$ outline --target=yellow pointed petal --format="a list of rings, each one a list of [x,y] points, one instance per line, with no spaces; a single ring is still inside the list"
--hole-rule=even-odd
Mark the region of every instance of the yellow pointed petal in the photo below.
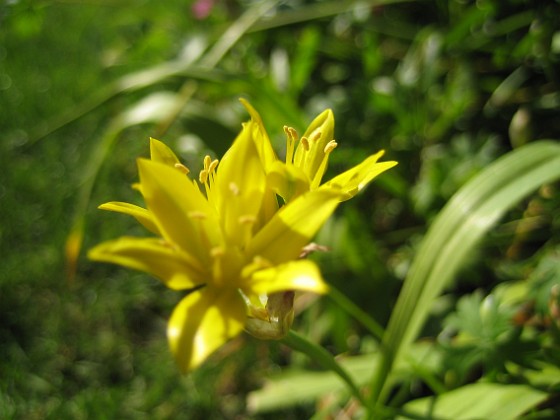
[[[319,294],[323,294],[327,292],[328,288],[322,277],[319,269],[313,261],[307,260],[296,260],[271,268],[258,271],[254,273],[251,279],[250,290],[256,294],[269,294],[279,292],[292,290],[307,291]]]
[[[393,161],[382,162],[378,163],[378,159],[384,154],[383,150],[367,158],[361,163],[337,176],[324,184],[319,188],[324,189],[334,189],[340,191],[343,195],[342,201],[347,200],[353,197],[378,175],[391,168],[397,165],[397,162]]]
[[[228,289],[219,291],[209,287],[205,287],[189,294],[176,306],[168,323],[167,335],[170,347],[181,370],[186,373],[197,367],[213,352],[231,338],[239,334],[243,329],[246,317],[245,304],[236,289]]]
[[[138,166],[143,195],[149,211],[152,213],[156,224],[165,239],[181,248],[199,260],[205,262],[209,262],[208,252],[214,246],[221,244],[221,236],[215,213],[199,190],[186,176],[175,169],[161,163],[143,159],[138,159]]]
[[[175,164],[180,163],[180,161],[172,150],[162,142],[153,138],[150,138],[150,150],[151,160],[153,161],[162,163],[175,168]]]
[[[152,274],[170,288],[178,290],[192,288],[205,281],[205,275],[203,270],[195,260],[183,253],[170,247],[159,239],[149,238],[122,237],[116,240],[108,241],[98,245],[88,252],[88,259],[116,264]]]
[[[103,204],[98,207],[99,209],[121,213],[126,214],[132,216],[147,229],[156,235],[161,236],[160,232],[155,223],[150,212],[146,209],[129,203],[123,202],[109,202]]]
[[[266,191],[266,177],[263,165],[259,156],[253,136],[255,122],[251,121],[245,124],[241,132],[223,158],[219,165],[214,186],[217,190],[217,194],[212,195],[216,200],[218,212],[229,243],[234,245],[241,246],[246,242],[248,230],[252,232],[261,209]]]
[[[259,113],[251,106],[249,102],[240,97],[240,101],[246,109],[254,122],[253,131],[252,135],[259,155],[264,167],[267,171],[271,164],[277,160],[277,158],[263,123],[263,121]]]
[[[341,199],[340,195],[337,191],[327,189],[323,190],[319,189],[304,194],[280,209],[263,229],[258,232],[250,243],[246,252],[249,258],[260,255],[274,264],[282,263],[298,258],[304,246],[308,244],[311,239],[335,210]]]
[[[306,192],[310,189],[309,179],[299,167],[292,165],[287,165],[280,161],[276,161],[271,167],[271,168],[267,175],[268,186],[277,194],[283,198],[286,203]]]

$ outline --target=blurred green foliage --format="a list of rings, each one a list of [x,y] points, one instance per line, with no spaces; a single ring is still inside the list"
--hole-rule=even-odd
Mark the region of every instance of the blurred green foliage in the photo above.
[[[186,378],[179,375],[166,346],[165,321],[179,297],[146,276],[80,259],[72,282],[65,271],[64,247],[72,227],[82,227],[84,249],[103,240],[125,234],[145,235],[132,220],[96,211],[96,205],[110,200],[139,201],[129,185],[136,181],[135,157],[147,154],[149,136],[158,137],[178,150],[188,166],[197,169],[205,152],[220,156],[248,117],[236,99],[243,95],[260,111],[277,147],[283,144],[282,125],[292,125],[301,132],[313,116],[327,107],[334,109],[338,147],[331,157],[330,174],[337,173],[381,148],[401,163],[353,201],[344,205],[316,239],[332,249],[317,257],[327,280],[376,321],[385,326],[419,244],[431,221],[459,188],[503,154],[541,138],[560,138],[560,5],[557,1],[499,0],[414,2],[388,1],[213,1],[95,0],[86,2],[13,0],[0,5],[0,199],[2,264],[0,270],[0,418],[309,418],[315,413],[356,415],[351,404],[328,397],[264,414],[248,412],[246,396],[283,368],[314,369],[315,364],[279,344],[259,342],[243,335],[216,353],[204,367]],[[543,186],[540,191],[513,208],[485,239],[456,280],[436,302],[422,334],[441,358],[439,363],[411,369],[402,387],[391,394],[393,406],[480,380],[531,385],[551,396],[534,410],[534,418],[556,418],[560,385],[560,281],[559,266],[560,198],[557,183]],[[375,339],[338,302],[304,296],[300,300],[296,329],[335,354],[356,355],[376,350]],[[210,6],[208,16],[196,16],[193,4]],[[139,104],[152,108],[153,115],[143,116]]]

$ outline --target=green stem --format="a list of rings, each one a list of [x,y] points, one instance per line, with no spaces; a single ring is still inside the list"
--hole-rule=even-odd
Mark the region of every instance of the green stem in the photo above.
[[[368,329],[368,330],[374,337],[380,341],[383,337],[384,331],[383,327],[379,324],[369,315],[342,293],[330,285],[329,288],[329,292],[327,296],[342,309]]]
[[[318,363],[324,368],[330,370],[339,376],[346,384],[354,397],[359,400],[363,407],[367,409],[368,406],[358,387],[348,373],[339,365],[331,354],[327,350],[308,340],[306,338],[292,330],[290,330],[287,336],[281,340],[281,342],[294,350],[299,351],[305,354],[314,361]]]

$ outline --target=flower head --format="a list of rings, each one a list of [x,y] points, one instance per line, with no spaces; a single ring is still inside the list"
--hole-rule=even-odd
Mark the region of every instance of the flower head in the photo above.
[[[293,318],[293,290],[326,293],[327,288],[315,263],[298,257],[303,249],[339,204],[366,184],[375,176],[394,164],[366,162],[324,184],[320,184],[332,142],[333,120],[331,111],[326,111],[314,121],[286,163],[280,166],[260,117],[252,107],[245,103],[252,117],[220,161],[206,156],[197,179],[191,179],[190,172],[167,146],[155,139],[150,141],[151,159],[137,159],[140,182],[137,186],[146,204],[145,208],[128,203],[114,202],[103,204],[99,208],[132,215],[156,237],[124,237],[98,245],[89,252],[90,259],[118,264],[150,273],[172,289],[185,291],[186,295],[175,308],[169,320],[167,333],[170,347],[181,369],[186,372],[198,366],[216,349],[245,328],[260,338],[279,338],[287,333]],[[281,185],[290,187],[292,171],[297,177],[294,194],[286,194]],[[277,194],[283,197],[285,204],[280,207]],[[309,146],[301,146],[307,135]]]

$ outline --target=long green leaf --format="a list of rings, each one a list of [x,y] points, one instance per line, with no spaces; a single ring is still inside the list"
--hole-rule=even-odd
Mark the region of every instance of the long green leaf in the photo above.
[[[412,401],[404,406],[407,413],[415,414],[423,418],[446,420],[491,419],[510,420],[517,419],[524,413],[547,398],[547,393],[525,385],[513,384],[509,385],[486,383],[474,383],[435,397],[428,397]],[[398,420],[406,417],[397,417]]]
[[[372,403],[383,404],[390,388],[390,378],[395,363],[410,344],[418,335],[436,298],[451,281],[474,246],[508,209],[542,185],[560,178],[560,146],[557,142],[542,140],[524,146],[505,155],[489,166],[459,190],[440,213],[428,231],[413,262],[391,317],[383,340],[381,364],[373,379],[372,386]]]
[[[314,371],[295,368],[288,368],[267,378],[262,388],[249,393],[247,400],[248,409],[252,413],[262,413],[294,406],[303,403],[310,403],[326,395],[336,400],[346,398],[348,394],[348,388],[341,376],[333,371],[330,364],[335,360],[327,352],[326,356],[328,365],[322,362],[322,365],[330,370],[324,371]],[[418,367],[428,371],[435,371],[441,363],[441,355],[432,343],[426,342],[415,343],[411,346],[409,354],[401,359],[398,367],[399,375],[398,380],[404,382],[421,374]],[[353,382],[359,388],[366,386],[377,367],[379,360],[379,352],[355,356],[342,356],[336,358],[336,363],[346,372]],[[314,361],[318,361],[314,354],[305,351]],[[301,348],[292,347],[297,350],[301,350]],[[421,376],[427,381],[427,376]],[[320,352],[325,353],[324,349]]]

